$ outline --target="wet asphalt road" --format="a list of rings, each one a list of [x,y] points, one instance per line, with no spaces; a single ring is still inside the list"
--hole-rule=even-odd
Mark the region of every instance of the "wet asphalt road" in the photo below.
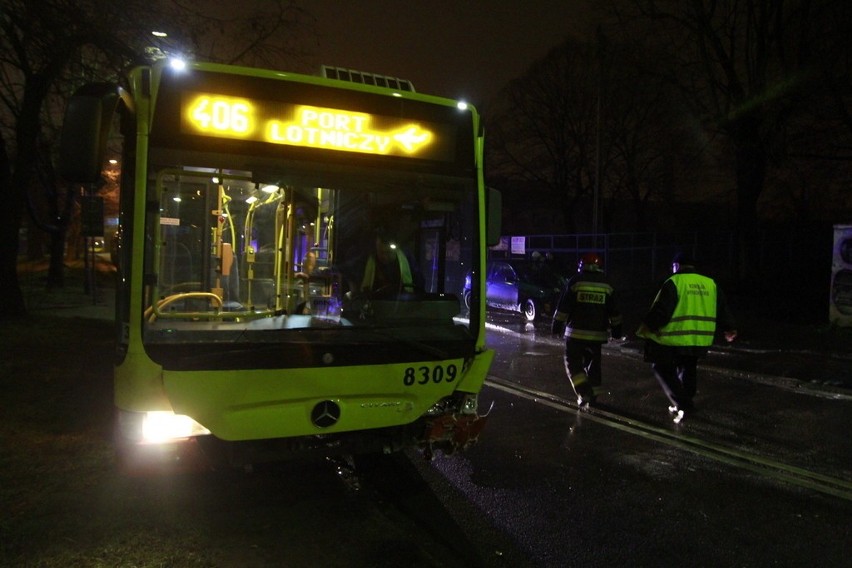
[[[604,354],[604,383],[608,388],[601,410],[578,412],[562,366],[562,342],[552,338],[542,326],[524,326],[511,316],[490,316],[488,344],[498,352],[480,402],[482,409],[494,405],[479,443],[454,457],[439,455],[429,465],[413,454],[395,469],[364,472],[367,491],[343,491],[327,473],[312,474],[302,467],[225,479],[185,479],[169,488],[169,509],[194,517],[201,510],[211,540],[200,547],[215,565],[230,565],[229,558],[247,566],[281,565],[285,557],[300,565],[308,559],[330,566],[482,566],[486,567],[645,566],[847,566],[852,553],[852,454],[849,381],[852,367],[845,353],[815,352],[744,341],[713,352],[700,368],[696,414],[680,427],[670,423],[664,398],[636,342],[607,345]],[[160,506],[144,490],[139,493],[139,522],[145,524],[161,518]],[[180,539],[184,525],[176,521],[170,525]],[[107,312],[97,304],[95,318]],[[114,516],[124,514],[125,502]]]
[[[492,317],[488,344],[498,352],[481,404],[494,406],[479,444],[456,456],[436,460],[423,475],[443,478],[434,484],[436,495],[445,492],[448,508],[461,495],[484,521],[497,528],[528,558],[529,566],[846,566],[852,550],[852,442],[849,435],[852,398],[849,390],[795,376],[797,365],[746,346],[716,351],[700,367],[696,413],[680,426],[670,423],[666,400],[636,344],[609,344],[604,350],[604,383],[609,392],[601,399],[602,410],[578,411],[561,363],[562,344],[543,330]],[[852,367],[816,354],[790,353],[805,362],[800,368],[846,381]],[[507,566],[496,547],[483,557],[484,565]],[[787,375],[772,374],[781,368]]]

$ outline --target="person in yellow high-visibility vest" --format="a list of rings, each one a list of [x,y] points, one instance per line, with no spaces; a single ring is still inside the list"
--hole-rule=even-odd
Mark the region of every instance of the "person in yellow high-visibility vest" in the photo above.
[[[414,292],[414,280],[409,262],[405,254],[395,241],[379,231],[375,240],[376,247],[375,252],[367,257],[364,268],[360,291],[369,296],[397,294],[401,292]]]
[[[735,321],[728,308],[724,294],[713,279],[696,272],[694,260],[686,253],[677,253],[672,262],[672,275],[661,286],[650,309],[643,319],[636,335],[645,339],[645,360],[651,362],[653,371],[670,403],[669,410],[675,423],[680,423],[686,415],[694,409],[693,399],[697,390],[697,362],[699,358],[705,356],[715,337],[717,329],[721,329],[727,342],[732,342],[737,334]]]

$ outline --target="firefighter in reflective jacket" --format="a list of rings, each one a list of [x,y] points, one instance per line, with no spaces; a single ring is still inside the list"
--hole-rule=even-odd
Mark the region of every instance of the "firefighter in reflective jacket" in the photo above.
[[[693,401],[697,388],[697,360],[705,355],[712,344],[718,327],[723,330],[726,341],[732,342],[737,334],[735,322],[727,306],[724,295],[713,279],[697,273],[692,259],[684,253],[678,253],[672,261],[672,275],[662,284],[652,305],[637,331],[637,336],[645,338],[645,360],[651,362],[653,371],[670,403],[669,410],[675,423],[680,423],[688,412],[693,411]]]
[[[614,291],[604,275],[600,257],[592,252],[581,257],[578,267],[578,273],[569,279],[558,304],[552,323],[552,334],[566,338],[565,361],[566,372],[575,392],[579,406],[584,407],[595,403],[597,396],[602,392],[601,357],[601,346],[611,337],[622,338],[622,317],[616,306]]]

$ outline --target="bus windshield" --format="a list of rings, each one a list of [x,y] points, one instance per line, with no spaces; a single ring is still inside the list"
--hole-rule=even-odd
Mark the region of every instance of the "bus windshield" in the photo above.
[[[318,333],[346,329],[346,342],[363,332],[376,341],[376,337],[448,340],[469,333],[461,299],[465,274],[471,269],[476,242],[476,188],[473,180],[380,171],[369,176],[341,170],[332,177],[321,164],[294,169],[267,163],[255,170],[231,169],[220,159],[200,160],[190,165],[152,165],[148,173],[147,241],[145,255],[144,339],[148,343],[279,341],[293,333]]]

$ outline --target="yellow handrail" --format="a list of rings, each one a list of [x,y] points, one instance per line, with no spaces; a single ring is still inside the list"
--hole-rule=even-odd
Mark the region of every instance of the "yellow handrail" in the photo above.
[[[187,292],[185,293],[174,294],[159,300],[156,305],[152,305],[147,308],[144,313],[144,317],[150,322],[155,321],[160,314],[163,308],[178,300],[189,298],[205,298],[215,303],[218,309],[222,309],[222,298],[215,294],[210,292]],[[199,313],[199,315],[208,315],[210,314]]]

